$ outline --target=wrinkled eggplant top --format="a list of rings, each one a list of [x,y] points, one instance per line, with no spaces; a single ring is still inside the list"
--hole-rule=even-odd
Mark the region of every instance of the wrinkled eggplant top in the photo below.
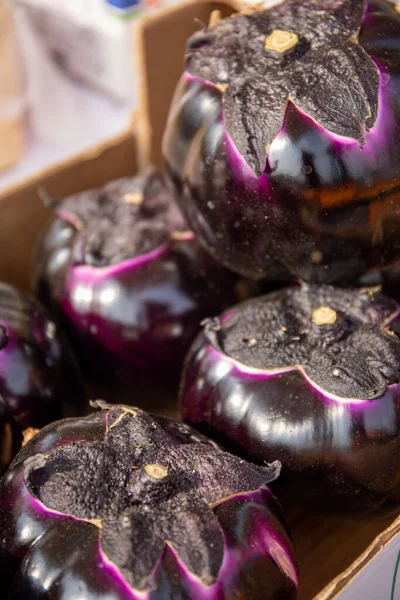
[[[152,170],[147,175],[124,178],[113,181],[101,188],[90,190],[67,198],[57,205],[56,214],[76,227],[77,231],[74,239],[73,258],[75,265],[90,265],[98,267],[108,266],[150,252],[168,241],[172,232],[185,229],[184,221],[161,175]]]
[[[377,116],[380,77],[378,67],[358,42],[367,3],[363,0],[286,0],[275,7],[247,15],[241,14],[223,20],[210,29],[196,33],[189,41],[185,67],[190,74],[222,87],[225,123],[227,131],[241,155],[258,175],[264,171],[269,146],[282,127],[287,106],[290,102],[332,133],[354,139],[362,146],[365,140],[365,134],[374,124]],[[268,38],[275,32],[286,32],[297,36],[297,43],[284,52],[268,48]]]
[[[170,545],[188,571],[197,576],[207,585],[215,581],[224,558],[224,539],[222,530],[212,508],[235,494],[259,489],[275,478],[279,471],[279,462],[263,468],[255,466],[225,452],[186,425],[162,417],[149,415],[137,408],[99,404],[105,410],[99,413],[99,421],[105,421],[98,438],[80,442],[65,443],[45,453],[35,453],[25,460],[25,482],[30,493],[46,507],[82,520],[91,522],[101,529],[100,543],[103,552],[118,568],[129,585],[138,590],[145,590],[151,583],[152,572],[161,556],[166,543]]]
[[[338,397],[367,400],[382,397],[390,385],[400,383],[400,339],[390,327],[398,315],[399,307],[396,302],[373,288],[357,290],[305,284],[286,289],[239,304],[225,319],[212,319],[205,323],[205,334],[214,347],[245,366],[270,372],[277,372],[299,368],[311,382],[323,391]]]

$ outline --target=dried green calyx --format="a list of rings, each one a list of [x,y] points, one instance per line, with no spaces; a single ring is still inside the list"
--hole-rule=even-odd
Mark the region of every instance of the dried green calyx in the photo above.
[[[231,496],[259,489],[278,476],[280,464],[276,463],[265,467],[259,467],[224,452],[184,424],[161,417],[154,417],[138,409],[100,404],[104,411],[104,438],[85,443],[69,443],[56,448],[46,454],[37,454],[26,460],[25,482],[30,493],[48,508],[92,524],[101,530],[100,542],[103,553],[119,569],[130,586],[137,590],[145,590],[151,587],[154,570],[168,543],[187,570],[199,578],[207,585],[215,582],[223,561],[225,548],[222,530],[213,508]]]
[[[164,244],[169,242],[171,234],[175,231],[187,233],[184,221],[168,189],[162,176],[152,169],[148,174],[142,176],[128,177],[115,180],[100,188],[91,190],[66,198],[56,207],[56,214],[77,228],[73,246],[73,259],[75,265],[89,265],[97,267],[104,267],[145,254]]]
[[[257,174],[264,172],[268,148],[282,127],[287,106],[290,102],[332,133],[354,139],[361,145],[365,142],[365,133],[374,125],[378,110],[379,74],[378,67],[358,43],[358,35],[362,25],[366,4],[364,0],[288,0],[270,9],[223,20],[210,29],[196,34],[189,40],[187,58],[187,71],[219,86],[228,85],[224,94],[224,112],[226,128],[238,150]]]
[[[364,290],[344,289],[303,283],[302,286],[284,289],[243,303],[236,308],[232,316],[222,322],[217,319],[210,320],[205,327],[205,334],[216,348],[246,366],[271,372],[299,369],[317,386],[326,393],[343,398],[371,400],[382,396],[390,385],[400,383],[400,339],[391,328],[391,321],[399,314],[399,307],[396,302],[372,288]]]

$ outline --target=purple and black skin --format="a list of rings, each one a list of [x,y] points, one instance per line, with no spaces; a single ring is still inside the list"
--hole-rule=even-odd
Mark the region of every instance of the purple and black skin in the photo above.
[[[30,428],[38,428],[56,419],[81,412],[86,402],[82,378],[66,341],[45,309],[35,299],[7,284],[0,282],[0,473],[7,467],[21,446],[23,430]]]
[[[400,504],[400,341],[399,305],[373,288],[361,290],[336,288],[303,283],[297,287],[288,288],[241,303],[219,318],[209,320],[193,344],[186,361],[181,386],[182,419],[222,444],[231,451],[259,464],[274,458],[282,462],[282,480],[297,502],[310,508],[359,514],[377,511],[388,511]]]
[[[269,10],[236,15],[192,36],[188,43],[185,70],[173,100],[163,142],[166,169],[185,215],[197,238],[216,259],[246,277],[285,280],[292,275],[324,283],[350,283],[367,272],[388,268],[400,262],[400,46],[400,16],[391,5],[383,0],[287,0]],[[297,44],[283,52],[264,47],[277,30],[297,35]]]
[[[116,381],[136,382],[137,377],[148,376],[152,379],[178,380],[185,353],[199,329],[203,319],[223,310],[237,300],[235,289],[238,277],[218,264],[196,243],[161,176],[152,170],[148,175],[116,180],[99,189],[92,190],[67,198],[55,207],[56,216],[41,239],[35,263],[35,285],[38,296],[60,319],[88,379],[108,383]]]
[[[280,463],[259,467],[223,451],[215,444],[186,425],[164,417],[150,415],[136,408],[97,402],[101,410],[81,419],[68,419],[51,424],[34,436],[16,457],[0,484],[0,571],[3,591],[7,600],[59,600],[78,596],[82,600],[292,600],[297,596],[297,570],[290,539],[277,501],[266,485],[279,475]]]

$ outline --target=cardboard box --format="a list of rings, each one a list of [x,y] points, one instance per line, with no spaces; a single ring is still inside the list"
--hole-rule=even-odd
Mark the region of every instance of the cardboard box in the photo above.
[[[143,21],[140,39],[140,49],[144,79],[140,111],[134,120],[140,127],[135,128],[136,134],[129,130],[106,146],[95,148],[92,153],[78,156],[68,162],[56,165],[31,180],[22,182],[0,198],[0,278],[24,288],[29,288],[30,266],[34,244],[49,215],[37,196],[37,189],[42,186],[56,199],[87,188],[102,184],[110,179],[130,174],[144,167],[151,161],[161,167],[160,143],[171,96],[182,69],[186,38],[198,27],[198,21],[206,23],[212,10],[218,9],[227,15],[232,9],[225,4],[208,3],[191,3],[159,13]],[[307,513],[297,510],[289,499],[282,498],[297,550],[301,579],[299,600],[400,600],[400,518],[387,518],[379,520],[368,518],[349,519],[342,516]]]

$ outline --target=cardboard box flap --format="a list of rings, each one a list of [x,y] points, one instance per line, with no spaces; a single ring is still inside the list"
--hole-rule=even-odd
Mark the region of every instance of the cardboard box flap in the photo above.
[[[184,67],[184,59],[187,39],[196,31],[208,24],[211,13],[216,10],[220,11],[223,17],[233,14],[234,10],[228,3],[206,2],[190,2],[185,4],[158,12],[154,15],[143,19],[140,26],[139,45],[138,49],[141,74],[143,84],[140,97],[139,121],[144,124],[139,135],[139,142],[141,150],[141,166],[145,167],[149,164],[153,164],[161,168],[163,163],[161,148],[162,138],[173,94]],[[148,124],[149,130],[144,129]]]
[[[346,600],[341,592],[347,588],[350,592],[344,596],[353,598],[371,598],[393,600],[400,599],[400,574],[399,570],[400,556],[400,516],[384,531],[376,537],[372,543],[351,565],[335,578],[316,596],[314,600],[332,600],[336,598]],[[389,561],[389,550],[392,555],[392,564],[394,561],[394,568],[389,564],[390,578],[383,578],[382,572],[376,581],[377,569],[377,560],[384,552],[386,556],[381,556],[385,562]],[[350,591],[350,584],[354,584],[354,591]]]

